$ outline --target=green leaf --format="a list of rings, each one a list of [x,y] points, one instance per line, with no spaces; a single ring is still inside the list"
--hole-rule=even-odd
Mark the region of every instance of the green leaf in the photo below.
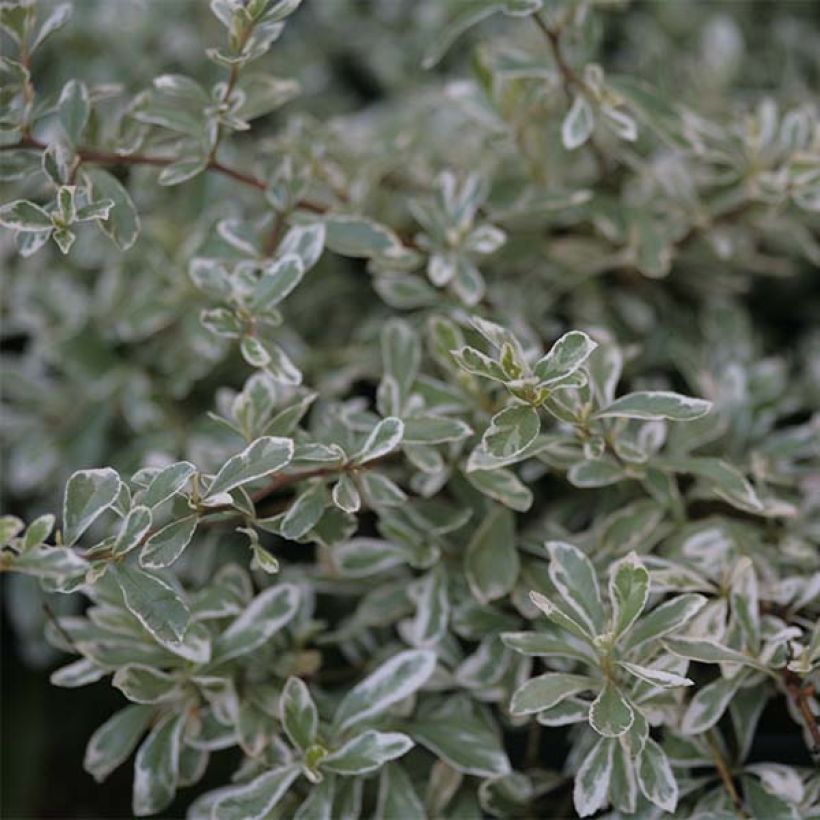
[[[582,762],[575,778],[573,792],[573,800],[575,808],[581,818],[594,814],[606,805],[613,765],[613,753],[616,744],[611,738],[601,737],[592,748]]]
[[[152,517],[150,509],[145,506],[137,506],[131,509],[121,525],[111,552],[116,555],[123,555],[132,549],[138,546],[151,527]]]
[[[713,406],[711,402],[667,391],[639,391],[622,396],[594,414],[592,418],[611,418],[615,417],[651,420],[665,419],[683,421],[695,419],[708,414]]]
[[[164,467],[153,477],[141,499],[141,503],[150,508],[155,508],[181,490],[196,471],[194,465],[186,461],[182,461]]]
[[[590,724],[595,731],[606,737],[617,737],[627,732],[635,719],[633,709],[629,702],[613,682],[607,681],[603,688],[590,706],[589,717]]]
[[[595,570],[586,555],[573,545],[558,541],[550,541],[545,545],[550,556],[549,575],[559,594],[581,624],[593,635],[600,634],[604,628],[605,617]]]
[[[590,355],[597,348],[597,343],[584,333],[580,331],[572,331],[563,335],[552,347],[549,352],[534,365],[534,373],[538,377],[540,385],[547,386],[566,377],[581,367]]]
[[[446,574],[439,565],[408,587],[407,595],[414,603],[416,607],[415,618],[400,623],[400,633],[406,642],[416,647],[422,648],[435,645],[446,635],[450,611]]]
[[[485,603],[503,596],[513,588],[519,573],[520,563],[516,546],[515,519],[511,512],[505,508],[494,506],[488,513],[467,546],[465,557],[465,570],[467,581],[473,594],[480,602]]]
[[[291,741],[295,746],[304,751],[315,741],[318,728],[318,714],[309,690],[307,686],[301,679],[291,676],[287,681],[279,701],[279,715],[282,726]]]
[[[177,185],[196,177],[206,169],[207,165],[204,159],[194,157],[192,158],[186,158],[173,163],[163,168],[159,175],[158,180],[160,185],[169,187]]]
[[[63,542],[68,546],[73,545],[91,524],[107,509],[115,502],[120,490],[120,478],[112,468],[77,471],[69,479],[66,486],[63,509]]]
[[[319,783],[313,786],[307,796],[293,816],[293,820],[334,820],[333,813],[333,807],[336,790],[336,777],[331,775],[326,777]]]
[[[57,105],[57,115],[66,135],[73,145],[77,144],[87,124],[91,111],[90,98],[88,90],[85,84],[77,80],[69,80],[62,89]]]
[[[736,663],[753,667],[758,669],[765,670],[766,666],[760,663],[757,659],[738,651],[722,645],[713,640],[705,638],[678,638],[666,637],[662,644],[675,655],[704,663]]]
[[[681,721],[681,731],[688,735],[700,735],[710,729],[720,720],[743,681],[743,676],[737,675],[731,679],[719,678],[698,690],[688,705]]]
[[[658,744],[648,737],[638,760],[637,773],[638,783],[641,791],[648,800],[663,810],[675,814],[678,798],[678,784],[666,755]]]
[[[292,540],[297,540],[305,535],[317,524],[323,513],[327,503],[327,494],[323,481],[316,481],[297,497],[288,509],[282,521],[280,530],[283,537]]]
[[[381,713],[397,702],[407,697],[423,686],[433,673],[436,663],[436,654],[428,650],[409,650],[397,654],[384,663],[347,693],[338,707],[334,719],[334,724],[337,732],[343,732],[358,722]]]
[[[17,200],[0,207],[0,225],[15,230],[28,232],[51,231],[54,226],[50,215],[41,207],[27,200]]]
[[[481,714],[475,704],[466,695],[455,695],[444,700],[436,707],[414,717],[409,729],[415,741],[428,749],[451,767],[464,774],[480,777],[493,777],[506,774],[511,771],[511,766],[499,734]]]
[[[594,637],[575,617],[573,613],[567,611],[536,591],[531,591],[529,596],[532,603],[548,617],[554,623],[584,641],[588,642]]]
[[[144,704],[151,704],[164,702],[178,698],[182,692],[178,679],[172,675],[151,667],[139,664],[128,664],[117,669],[112,679],[112,685],[120,690],[132,702]]]
[[[258,439],[241,452],[229,459],[216,475],[208,490],[206,498],[210,498],[280,470],[289,464],[293,456],[294,446],[292,439],[266,436]]]
[[[155,713],[155,709],[149,706],[139,705],[130,705],[114,714],[93,733],[86,747],[83,766],[94,778],[97,782],[101,782],[130,756],[142,736],[149,726]]]
[[[573,150],[583,145],[590,137],[595,127],[595,116],[592,106],[582,94],[576,94],[572,104],[562,123],[561,131],[562,143],[567,150]]]
[[[146,569],[158,569],[170,566],[179,558],[191,541],[197,528],[199,518],[195,513],[171,522],[160,529],[149,537],[139,555],[139,564]]]
[[[42,24],[39,30],[29,46],[29,53],[33,53],[50,35],[62,28],[71,17],[72,13],[72,7],[70,3],[62,3],[54,8]]]
[[[182,735],[187,719],[187,713],[177,714],[172,712],[164,716],[152,729],[147,738],[140,747],[135,758],[132,805],[133,813],[139,817],[158,813],[169,806],[176,794],[179,772],[179,758],[181,750]]]
[[[265,643],[294,617],[299,607],[300,595],[299,588],[291,584],[279,584],[264,591],[253,599],[242,614],[237,617],[219,637],[214,644],[214,663],[222,663],[250,652]]]
[[[333,487],[332,492],[332,500],[337,507],[347,513],[355,513],[360,509],[361,503],[361,498],[355,482],[351,476],[344,472]]]
[[[693,681],[688,678],[660,669],[656,669],[638,665],[621,660],[618,664],[639,679],[653,686],[664,688],[670,688],[693,685]]]
[[[391,229],[365,217],[339,214],[325,216],[324,221],[326,232],[326,245],[335,252],[344,256],[357,257],[395,257],[403,251],[401,241]]]
[[[573,464],[567,474],[567,478],[573,486],[580,488],[594,488],[608,486],[618,482],[626,477],[626,472],[623,466],[612,459],[591,459]]]
[[[550,708],[570,696],[587,691],[595,691],[600,687],[600,682],[586,675],[581,675],[557,672],[544,674],[529,680],[515,691],[511,699],[510,710],[513,715],[523,715],[535,713]]]
[[[400,414],[418,372],[421,358],[421,350],[418,335],[408,323],[398,319],[391,319],[385,323],[380,334],[382,361],[384,373],[392,378],[398,386],[401,399],[401,407],[396,408],[392,411]]]
[[[452,358],[460,368],[475,375],[501,382],[512,381],[500,364],[485,354],[469,346],[465,346],[450,351]]]
[[[211,816],[214,820],[265,820],[287,791],[299,774],[299,766],[290,764],[271,769],[246,784],[225,790],[212,809]]]
[[[532,506],[533,496],[531,492],[518,478],[513,471],[501,468],[490,470],[477,470],[463,473],[469,482],[481,492],[491,498],[518,512],[526,512]]]
[[[342,747],[323,758],[320,765],[322,769],[344,775],[361,775],[377,770],[385,763],[402,756],[414,745],[412,739],[404,734],[396,732],[383,732],[368,730],[346,742]]]
[[[744,511],[759,512],[763,510],[763,505],[751,484],[739,470],[721,459],[702,457],[695,458],[676,458],[665,460],[664,464],[678,472],[687,472],[704,479],[716,495],[732,505]]]
[[[362,464],[380,458],[393,450],[401,443],[404,431],[404,424],[399,418],[389,417],[382,420],[375,426],[358,452],[352,457],[351,461],[357,464]]]
[[[293,291],[303,278],[306,269],[300,257],[292,253],[275,260],[264,268],[252,296],[249,306],[252,311],[261,312],[269,310],[277,305]]]
[[[36,519],[28,525],[23,543],[23,552],[38,546],[42,545],[51,534],[54,528],[55,518],[53,514],[44,514]],[[0,544],[7,543],[8,530],[0,536]],[[4,516],[0,521],[0,530],[3,530],[3,522],[10,518],[14,520],[14,516]],[[10,537],[17,534],[15,531]]]
[[[121,590],[126,607],[155,638],[161,642],[176,643],[181,642],[190,623],[190,611],[173,586],[158,577],[126,564],[111,565],[110,571]]]
[[[283,238],[277,250],[278,254],[283,258],[293,254],[300,259],[304,273],[308,271],[319,261],[324,247],[326,234],[325,227],[321,222],[307,225],[295,225],[290,228]]]
[[[540,430],[540,419],[537,410],[529,406],[513,406],[505,409],[493,416],[491,423],[482,437],[482,447],[494,460],[505,463],[526,450],[536,438]]]
[[[380,775],[378,796],[374,820],[395,820],[395,818],[420,818],[426,816],[424,805],[415,790],[409,777],[400,764],[389,763],[382,768]]]
[[[613,611],[613,630],[616,636],[626,631],[637,619],[641,614],[647,602],[649,591],[649,574],[635,553],[631,553],[627,557],[618,562],[611,570],[609,582],[609,595]]]
[[[461,440],[472,434],[472,429],[464,422],[460,420],[431,414],[425,414],[404,419],[404,433],[403,442],[409,444],[438,444]]]
[[[707,600],[703,595],[688,593],[672,599],[659,605],[643,618],[630,630],[625,639],[624,644],[625,648],[633,651],[645,646],[649,641],[654,641],[679,629],[693,617],[706,604]]]

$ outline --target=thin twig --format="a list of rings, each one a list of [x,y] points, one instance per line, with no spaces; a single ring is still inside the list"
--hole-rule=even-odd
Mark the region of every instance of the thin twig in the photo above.
[[[820,755],[820,727],[810,704],[810,700],[814,694],[814,687],[804,682],[797,674],[787,669],[783,669],[783,680],[788,694],[801,716],[804,725],[808,731],[812,741],[812,746],[809,751],[813,755]]]
[[[717,772],[732,803],[735,813],[740,820],[744,820],[747,816],[744,810],[742,801],[734,783],[731,772],[726,762],[723,757],[719,746],[713,735],[713,731],[709,730],[704,736],[711,752]]]
[[[573,96],[571,89],[574,87],[578,90],[590,96],[590,91],[586,83],[567,60],[564,53],[561,38],[561,31],[552,28],[537,14],[533,14],[532,18],[549,46],[556,64],[563,79],[563,89],[568,101],[572,104]],[[591,135],[586,143],[595,158],[599,173],[602,177],[607,175],[607,163],[605,153]]]

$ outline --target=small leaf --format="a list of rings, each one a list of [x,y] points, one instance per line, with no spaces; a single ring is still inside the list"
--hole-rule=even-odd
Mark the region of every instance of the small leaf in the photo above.
[[[116,555],[123,555],[140,544],[143,538],[150,529],[152,522],[151,510],[145,506],[136,506],[130,510],[123,522],[117,535],[111,552]]]
[[[598,690],[599,682],[589,676],[564,673],[546,673],[529,680],[516,690],[512,697],[510,708],[513,715],[523,715],[535,713],[550,708],[565,699],[581,692]]]
[[[412,739],[404,734],[396,732],[383,732],[368,730],[346,742],[341,748],[323,758],[320,765],[322,769],[345,775],[361,775],[377,770],[385,763],[402,756],[414,745]]]
[[[383,712],[392,705],[407,697],[424,685],[433,673],[436,663],[436,654],[428,650],[409,650],[397,654],[384,663],[346,694],[336,711],[334,723],[338,732],[342,732],[358,722]]]
[[[661,604],[644,617],[630,630],[625,639],[625,646],[632,651],[644,646],[651,641],[656,640],[677,630],[690,620],[706,604],[707,600],[703,595],[690,593],[679,596]]]
[[[50,215],[41,207],[26,200],[17,200],[0,207],[0,224],[11,229],[28,232],[50,231],[54,226]]]
[[[403,422],[399,419],[394,417],[389,417],[379,422],[373,429],[357,454],[352,457],[351,461],[358,464],[366,463],[382,457],[392,451],[401,443],[404,430]]]
[[[590,706],[589,717],[590,725],[600,734],[606,737],[617,737],[627,732],[632,725],[634,718],[633,708],[614,683],[607,681],[604,687]]]
[[[340,255],[353,257],[367,257],[396,256],[403,251],[401,242],[392,230],[366,217],[338,214],[323,217],[326,230],[325,240],[327,247]]]
[[[60,122],[69,140],[76,145],[84,130],[89,118],[91,109],[89,92],[85,84],[77,80],[70,80],[63,88],[57,104],[57,111]]]
[[[332,492],[332,499],[334,504],[340,509],[348,513],[355,513],[360,509],[361,503],[360,495],[356,484],[350,475],[343,473],[333,487]]]
[[[301,258],[293,254],[289,254],[281,257],[265,267],[255,288],[249,306],[254,313],[269,310],[277,305],[294,290],[304,276],[305,268]]]
[[[264,591],[254,598],[241,615],[219,636],[214,645],[214,662],[222,663],[252,651],[265,643],[294,617],[298,609],[300,597],[299,588],[291,584],[280,584]]]
[[[581,764],[575,778],[573,793],[574,806],[580,817],[584,817],[594,814],[606,804],[613,764],[613,752],[615,744],[610,738],[602,737],[594,745]]]
[[[112,685],[120,690],[132,702],[147,704],[159,703],[174,699],[181,694],[180,682],[174,676],[148,666],[137,664],[128,664],[117,669],[112,679]]]
[[[737,663],[764,670],[766,669],[765,665],[760,663],[757,659],[738,651],[722,645],[713,640],[704,638],[673,638],[669,637],[664,639],[663,644],[667,649],[678,656],[705,663]]]
[[[584,333],[580,331],[572,331],[563,335],[552,347],[549,352],[534,365],[534,372],[541,385],[549,385],[566,377],[577,370],[597,347],[597,343]]]
[[[219,471],[208,489],[207,498],[227,492],[237,487],[280,470],[289,464],[293,456],[294,446],[292,439],[265,436],[258,439],[240,453],[232,457]]]
[[[550,556],[549,574],[552,581],[562,598],[575,615],[591,634],[596,635],[603,631],[605,619],[595,570],[586,555],[573,545],[558,541],[552,541],[545,544]]]
[[[198,522],[198,517],[195,513],[171,522],[157,531],[148,538],[139,556],[139,564],[146,569],[157,569],[169,566],[179,558],[191,541],[196,530]]]
[[[593,131],[595,124],[595,116],[591,105],[582,94],[577,94],[570,108],[563,121],[561,129],[562,143],[567,150],[573,150],[586,143]]]
[[[197,176],[205,170],[207,166],[205,160],[201,158],[185,158],[169,165],[162,169],[157,180],[161,186],[175,186],[191,179]]]
[[[660,669],[656,669],[642,666],[624,661],[620,661],[619,665],[641,680],[653,686],[664,688],[670,688],[693,685],[693,681],[688,678]]]
[[[140,747],[135,758],[132,806],[134,814],[139,817],[157,813],[166,808],[173,801],[177,787],[182,736],[188,714],[176,714],[172,712],[164,716],[152,729],[147,738]]]
[[[627,630],[641,614],[647,602],[649,591],[649,574],[635,553],[630,553],[630,555],[618,562],[611,571],[609,583],[609,594],[613,612],[613,630],[616,636]]]
[[[297,497],[288,509],[282,521],[280,530],[283,537],[292,540],[297,540],[305,535],[314,527],[321,517],[327,503],[327,494],[323,481],[316,481]]]
[[[513,406],[501,411],[492,418],[491,423],[482,437],[482,445],[484,450],[494,459],[500,462],[505,462],[523,452],[530,446],[537,436],[540,430],[540,421],[537,409],[529,406]]]
[[[481,492],[491,498],[518,512],[526,512],[532,506],[533,500],[532,492],[525,486],[511,470],[500,468],[490,470],[476,470],[466,473],[465,476],[472,485]]]
[[[648,800],[666,812],[675,813],[678,799],[678,784],[667,757],[661,747],[652,738],[647,738],[644,748],[639,757],[637,771],[637,777],[640,790]]]
[[[318,716],[316,708],[307,686],[300,678],[290,677],[287,681],[279,701],[279,711],[281,724],[293,744],[304,751],[314,742],[318,727]]]
[[[511,380],[500,364],[485,354],[469,346],[463,347],[450,351],[450,355],[460,368],[475,375],[501,382],[506,382]]]
[[[190,622],[190,613],[187,606],[173,587],[156,576],[125,564],[112,565],[109,571],[113,576],[123,594],[125,605],[147,630],[161,642],[176,643],[180,642],[184,636]]]
[[[93,733],[87,745],[83,765],[97,782],[101,782],[130,756],[141,737],[148,728],[156,710],[149,706],[137,705],[130,705],[114,714]]]
[[[494,506],[488,513],[484,520],[469,542],[465,556],[465,571],[468,583],[473,594],[480,602],[485,603],[503,596],[513,588],[519,573],[520,564],[515,541],[515,517],[505,508]]]
[[[688,735],[700,735],[715,725],[723,715],[730,702],[735,696],[742,681],[742,676],[736,676],[732,679],[718,678],[697,691],[688,705],[681,721],[681,731]]]
[[[119,494],[121,481],[118,475],[112,468],[85,470],[76,472],[70,477],[66,486],[63,510],[63,541],[68,546],[73,545],[98,516],[112,505]]]
[[[711,402],[667,391],[641,391],[628,394],[617,399],[606,407],[594,414],[592,418],[606,418],[617,417],[650,420],[666,419],[682,421],[695,419],[707,414],[712,408]]]
[[[246,784],[226,789],[213,807],[211,814],[212,820],[264,820],[269,817],[272,811],[287,791],[299,774],[299,767],[294,765],[284,765],[267,771]]]
[[[168,465],[160,470],[152,479],[141,499],[141,503],[150,508],[155,508],[181,490],[196,471],[194,465],[186,461]]]

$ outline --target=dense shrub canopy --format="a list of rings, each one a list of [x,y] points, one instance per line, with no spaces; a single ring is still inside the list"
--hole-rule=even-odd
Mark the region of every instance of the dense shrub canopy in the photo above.
[[[115,686],[122,707],[91,734],[83,766],[99,782],[126,762],[133,767],[133,815],[164,814],[179,793],[191,819],[346,818],[613,817],[803,818],[820,816],[820,702],[820,288],[820,128],[817,117],[820,35],[809,4],[627,3],[568,0],[213,0],[209,3],[2,2],[2,175],[4,516],[0,560],[9,614],[31,663],[73,655],[50,676],[56,687]],[[209,761],[229,759],[233,774],[215,782]],[[787,745],[766,744],[773,724]]]

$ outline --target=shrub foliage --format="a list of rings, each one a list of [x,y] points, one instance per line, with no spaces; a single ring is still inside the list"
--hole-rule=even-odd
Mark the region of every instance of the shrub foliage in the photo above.
[[[808,89],[817,78],[817,28],[777,12],[764,32],[745,7],[682,3],[625,7],[601,1],[488,0],[406,3],[325,0],[211,0],[210,9],[183,3],[60,5],[0,2],[4,49],[0,159],[7,192],[0,213],[6,285],[3,428],[8,514],[0,520],[0,563],[20,634],[77,657],[51,674],[55,686],[78,687],[106,679],[123,694],[123,706],[91,735],[83,765],[99,781],[133,758],[133,815],[162,814],[181,791],[191,819],[560,817],[566,815],[804,818],[820,812],[820,781],[810,759],[820,746],[816,687],[820,678],[820,439],[816,267],[820,261],[820,129]],[[758,742],[761,717],[770,703],[788,712],[797,751],[786,763]],[[238,765],[228,783],[197,790],[211,757],[231,748]],[[779,48],[791,57],[777,99],[768,96]]]

